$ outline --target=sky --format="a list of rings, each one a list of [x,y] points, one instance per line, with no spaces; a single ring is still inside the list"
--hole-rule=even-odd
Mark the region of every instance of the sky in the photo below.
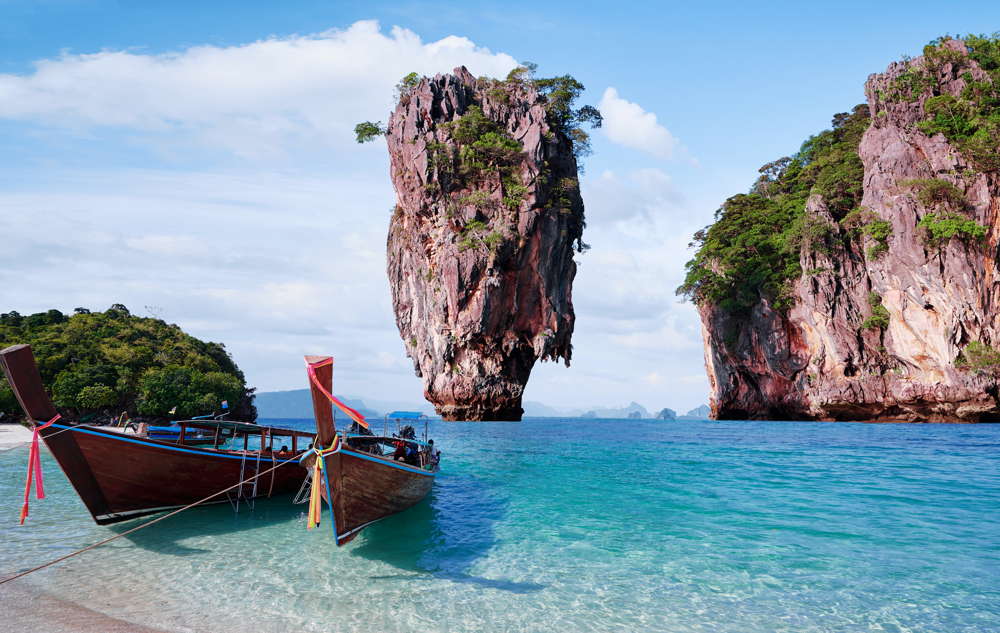
[[[351,132],[356,121],[388,119],[396,81],[411,71],[429,75],[465,65],[475,74],[503,77],[519,61],[537,62],[540,75],[572,74],[588,87],[581,102],[598,106],[606,118],[581,177],[588,227],[572,297],[577,315],[572,366],[537,364],[524,398],[564,409],[621,406],[635,400],[653,412],[667,406],[682,412],[709,401],[699,322],[695,308],[677,298],[692,232],[708,224],[723,199],[749,189],[761,164],[795,152],[805,138],[828,127],[832,116],[863,101],[864,78],[940,35],[1000,31],[1000,4],[993,2],[632,2],[274,2],[236,1],[147,3],[76,0],[0,0],[0,297],[0,311],[100,309],[122,302],[136,314],[166,319],[198,337],[223,343],[259,391],[304,388],[303,354],[330,353],[336,357],[335,391],[355,397],[419,403],[423,391],[395,327],[385,270],[385,238],[394,198],[384,143],[357,146]]]

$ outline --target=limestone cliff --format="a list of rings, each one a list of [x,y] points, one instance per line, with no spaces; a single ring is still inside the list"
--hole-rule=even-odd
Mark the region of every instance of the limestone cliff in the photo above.
[[[727,200],[717,224],[695,237],[701,246],[682,291],[696,299],[702,320],[713,417],[724,419],[819,419],[830,420],[991,421],[1000,419],[997,385],[1000,357],[993,346],[1000,344],[1000,288],[996,264],[1000,183],[996,169],[1000,122],[997,105],[996,40],[976,38],[974,46],[946,38],[926,47],[924,56],[890,65],[885,73],[870,76],[866,84],[867,105],[835,120],[835,129],[806,142],[806,153],[768,165],[752,194]],[[783,233],[784,241],[756,242],[753,258],[771,248],[776,262],[786,257],[786,274],[754,286],[766,274],[741,273],[723,258],[738,256],[736,243],[716,227],[750,217],[794,219],[794,226]],[[836,135],[853,121],[863,133],[853,155],[823,153],[837,141],[855,147],[849,135]],[[803,182],[803,210],[780,217]],[[752,300],[738,301],[735,294],[752,286]]]
[[[503,81],[473,77],[464,67],[430,78],[411,77],[400,87],[400,99],[385,131],[391,162],[391,177],[397,196],[388,234],[388,272],[397,324],[406,349],[424,383],[426,397],[447,420],[520,420],[522,392],[536,359],[570,361],[574,315],[570,291],[576,271],[574,248],[583,249],[584,208],[577,180],[578,170],[571,124],[552,109],[557,95],[547,94],[522,71]]]

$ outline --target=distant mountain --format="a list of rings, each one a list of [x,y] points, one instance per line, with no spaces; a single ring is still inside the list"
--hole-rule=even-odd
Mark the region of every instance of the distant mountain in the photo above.
[[[702,405],[689,411],[685,414],[677,417],[677,419],[688,420],[709,420],[711,411],[708,405]]]
[[[635,402],[631,402],[627,407],[619,408],[595,409],[583,413],[580,417],[587,418],[628,419],[649,418],[653,416],[641,405]]]
[[[296,390],[257,393],[254,401],[260,418],[309,418],[313,417],[312,401],[309,388]],[[363,400],[346,397],[341,400],[349,406],[357,410],[367,418],[375,418],[382,417],[382,414],[369,408]]]
[[[677,415],[675,411],[669,408],[663,408],[655,417],[662,420],[677,420]]]
[[[575,417],[562,410],[557,409],[541,403],[532,401],[524,401],[522,405],[524,417]]]

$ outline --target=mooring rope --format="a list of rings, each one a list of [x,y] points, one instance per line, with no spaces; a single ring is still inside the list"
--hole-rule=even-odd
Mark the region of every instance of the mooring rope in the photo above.
[[[284,461],[265,471],[257,474],[207,497],[123,532],[83,548],[57,558],[38,566],[18,573],[14,575],[0,580],[1,585],[45,568],[88,551],[96,548],[150,526],[217,497],[261,476],[271,473],[287,463],[297,462],[299,458],[293,458]]]

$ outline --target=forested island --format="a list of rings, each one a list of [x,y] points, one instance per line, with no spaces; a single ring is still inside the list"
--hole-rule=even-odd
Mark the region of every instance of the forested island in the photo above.
[[[818,419],[831,420],[990,421],[1000,419],[1000,275],[996,265],[1000,198],[1000,38],[968,35],[961,40],[943,36],[924,47],[923,56],[891,64],[885,73],[870,76],[865,87],[867,102],[834,117],[832,128],[807,139],[796,154],[765,164],[750,192],[729,197],[716,214],[716,222],[693,236],[697,251],[678,292],[696,302],[703,324],[713,417],[725,419]]]
[[[67,418],[94,422],[119,416],[124,412],[130,417],[154,420],[184,418],[218,412],[223,401],[227,402],[235,419],[254,420],[253,389],[247,388],[244,376],[222,344],[202,341],[159,319],[133,316],[124,305],[116,304],[101,313],[78,307],[71,316],[54,309],[25,316],[12,312],[0,314],[0,348],[24,342],[32,346],[43,380],[60,412]],[[0,414],[14,419],[21,415],[21,410],[6,380],[0,374]]]

